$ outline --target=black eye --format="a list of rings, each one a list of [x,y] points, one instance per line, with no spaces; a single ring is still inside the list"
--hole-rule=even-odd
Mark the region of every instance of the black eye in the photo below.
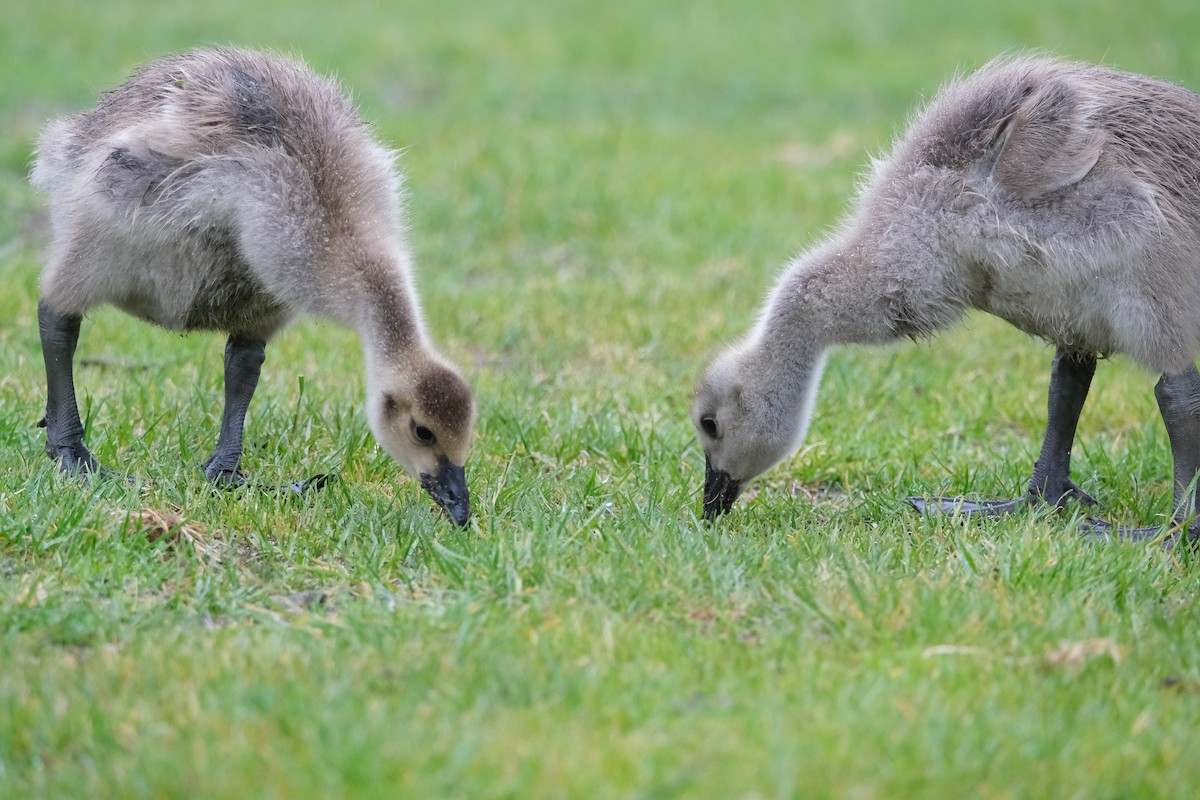
[[[719,438],[718,433],[718,427],[715,417],[711,416],[703,416],[700,421],[700,426],[704,433],[711,438]]]
[[[436,440],[434,433],[427,427],[420,425],[413,421],[411,428],[413,435],[422,445],[429,446],[434,444]]]

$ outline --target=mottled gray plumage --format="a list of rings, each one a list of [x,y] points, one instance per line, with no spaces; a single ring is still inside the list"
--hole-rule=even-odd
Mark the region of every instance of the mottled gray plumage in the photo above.
[[[951,83],[916,117],[889,156],[875,163],[852,212],[835,235],[791,263],[766,303],[758,324],[747,337],[717,358],[699,384],[692,413],[714,475],[724,474],[724,483],[710,491],[705,510],[712,516],[729,507],[741,484],[791,454],[804,434],[825,353],[830,346],[845,343],[880,344],[901,337],[924,337],[955,323],[968,308],[985,310],[1058,346],[1055,377],[1069,366],[1087,378],[1069,391],[1052,381],[1051,422],[1040,463],[1057,460],[1049,476],[1035,472],[1028,497],[1060,503],[1067,494],[1088,500],[1067,478],[1067,465],[1077,412],[1055,411],[1056,391],[1081,408],[1096,356],[1120,353],[1161,375],[1159,403],[1191,380],[1200,339],[1200,96],[1176,85],[1091,65],[1019,56],[992,62],[971,76]],[[1176,478],[1186,486],[1200,466],[1200,422],[1192,422],[1200,397],[1189,396],[1187,419],[1175,427],[1196,427],[1176,457]]]
[[[376,141],[337,85],[294,60],[251,51],[227,48],[198,50],[152,61],[86,112],[51,123],[40,139],[31,181],[48,194],[54,238],[42,279],[42,328],[52,342],[88,309],[104,302],[172,330],[217,330],[230,334],[227,367],[248,370],[234,405],[247,405],[257,378],[263,344],[300,313],[311,313],[332,319],[359,332],[367,359],[368,418],[380,445],[417,477],[440,474],[448,463],[460,471],[470,446],[474,416],[470,392],[454,368],[436,353],[428,339],[412,281],[394,155]],[[68,471],[97,468],[60,396],[71,378],[54,372],[53,346],[46,353],[52,407],[48,406],[48,451]],[[241,418],[232,419],[205,471],[213,480],[239,482]],[[466,521],[466,484],[446,510]],[[73,352],[73,337],[57,343]]]

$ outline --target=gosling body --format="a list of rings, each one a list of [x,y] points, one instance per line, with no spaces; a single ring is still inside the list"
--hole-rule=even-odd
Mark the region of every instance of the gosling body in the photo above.
[[[1075,428],[1099,356],[1120,353],[1161,376],[1155,393],[1172,443],[1176,485],[1175,522],[1181,524],[1193,515],[1195,501],[1185,493],[1200,467],[1200,378],[1193,363],[1200,346],[1200,96],[1177,85],[1091,65],[1023,57],[994,61],[973,75],[949,84],[912,122],[889,156],[875,163],[852,212],[833,236],[790,263],[749,335],[716,358],[698,386],[691,412],[708,460],[704,511],[709,518],[728,510],[745,482],[792,453],[804,435],[825,354],[831,346],[848,343],[882,344],[900,337],[924,338],[956,322],[968,308],[985,310],[1056,346],[1049,398],[1049,420],[1041,454],[1024,498],[965,505],[979,513],[1005,513],[1036,502],[1093,501],[1069,479],[1069,459]],[[937,503],[964,507],[958,498]],[[1160,532],[1138,529],[1133,537]]]
[[[244,483],[239,465],[244,414],[256,385],[267,341],[300,314],[317,314],[358,331],[366,357],[368,419],[379,444],[424,485],[452,518],[465,524],[470,510],[464,467],[473,430],[474,404],[466,382],[430,343],[412,281],[412,264],[402,220],[401,188],[392,153],[377,142],[338,86],[295,60],[248,50],[217,47],[170,56],[145,64],[125,84],[103,95],[94,109],[51,123],[40,138],[31,181],[48,195],[53,238],[42,278],[39,318],[48,377],[47,452],[69,473],[102,471],[82,440],[71,367],[81,316],[105,302],[169,330],[226,332],[226,403],[218,445],[205,466],[206,477],[223,485]]]

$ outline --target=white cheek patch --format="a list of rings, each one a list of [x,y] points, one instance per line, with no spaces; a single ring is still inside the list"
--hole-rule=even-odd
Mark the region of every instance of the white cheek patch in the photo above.
[[[789,447],[787,455],[793,454],[803,442],[808,430],[817,397],[817,393],[827,357],[827,352],[822,352],[812,364],[811,371],[806,384],[799,408],[799,421],[794,439]]]

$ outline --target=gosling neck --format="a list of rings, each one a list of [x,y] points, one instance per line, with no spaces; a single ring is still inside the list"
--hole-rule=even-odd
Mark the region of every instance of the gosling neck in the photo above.
[[[827,243],[793,261],[769,301],[758,331],[766,347],[776,350],[819,353],[831,346],[843,344],[883,345],[901,337],[921,338],[954,323],[966,308],[951,280],[954,270],[939,262],[929,249],[901,248],[858,237],[847,237]]]
[[[370,371],[375,374],[386,367],[411,362],[415,354],[426,351],[428,347],[425,325],[415,291],[408,276],[408,270],[386,262],[368,262],[361,271],[361,283],[355,328],[359,334]]]

